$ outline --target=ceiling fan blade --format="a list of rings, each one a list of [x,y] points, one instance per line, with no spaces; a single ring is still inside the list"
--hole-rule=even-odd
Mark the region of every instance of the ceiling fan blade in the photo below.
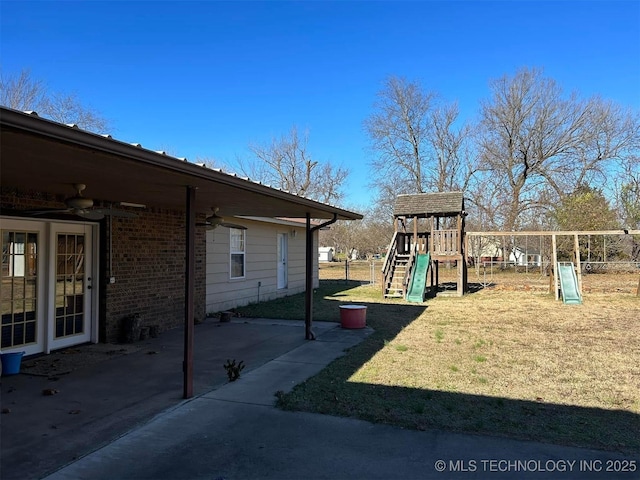
[[[218,225],[228,228],[232,228],[236,229],[247,230],[247,227],[242,225],[225,222],[223,222]]]
[[[80,210],[73,212],[76,215],[89,220],[102,220],[105,216],[103,213],[97,210]]]
[[[211,223],[205,222],[207,223],[196,223],[196,226],[205,226],[207,230],[213,230],[220,226],[228,228],[232,228],[244,230],[247,230],[247,227],[242,225],[224,222],[218,223]]]
[[[67,213],[71,213],[72,209],[69,208],[65,209],[61,209],[52,208],[48,209],[30,210],[25,210],[21,212],[23,213],[30,216],[36,216],[49,214],[54,213],[60,213],[62,214]]]
[[[99,208],[92,211],[101,213],[103,216],[107,215],[116,217],[127,218],[138,218],[138,215],[133,213],[124,211],[107,208]]]

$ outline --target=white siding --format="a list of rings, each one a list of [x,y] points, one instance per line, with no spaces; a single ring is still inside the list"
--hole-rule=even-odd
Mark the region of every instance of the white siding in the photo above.
[[[305,229],[303,225],[298,226],[284,225],[234,218],[232,222],[247,226],[246,235],[246,260],[245,277],[240,279],[230,279],[229,271],[230,265],[230,240],[229,229],[222,227],[207,232],[206,277],[206,312],[211,313],[227,310],[231,308],[303,292],[305,288]],[[277,233],[288,233],[288,287],[284,289],[277,289]],[[317,231],[314,237],[313,286],[318,287]],[[294,229],[296,234],[291,234]]]

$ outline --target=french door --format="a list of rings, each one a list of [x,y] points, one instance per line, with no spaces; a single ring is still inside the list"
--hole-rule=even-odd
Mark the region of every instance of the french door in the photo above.
[[[0,347],[3,352],[24,351],[27,355],[96,340],[94,307],[96,297],[92,280],[95,267],[93,237],[95,225],[90,224],[52,222],[2,218],[0,224],[2,243],[2,260],[0,274]]]
[[[55,223],[51,225],[49,249],[50,253],[49,262],[49,303],[50,304],[48,338],[51,350],[90,341],[92,332],[92,304],[93,274],[92,229],[82,224],[61,224]]]

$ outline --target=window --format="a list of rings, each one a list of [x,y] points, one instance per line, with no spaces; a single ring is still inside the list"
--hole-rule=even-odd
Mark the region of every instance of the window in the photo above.
[[[245,230],[232,228],[230,230],[230,278],[243,278],[245,275]]]

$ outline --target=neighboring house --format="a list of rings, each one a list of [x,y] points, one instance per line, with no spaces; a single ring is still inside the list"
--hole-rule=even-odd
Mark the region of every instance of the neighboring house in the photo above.
[[[540,254],[537,249],[527,249],[520,247],[515,246],[510,252],[508,258],[510,263],[519,266],[541,266],[542,259]]]
[[[361,215],[285,192],[268,186],[124,142],[0,106],[0,226],[2,243],[0,347],[3,353],[18,351],[34,354],[88,342],[117,342],[124,319],[137,314],[144,325],[158,325],[160,331],[185,325],[185,352],[191,348],[194,321],[203,320],[207,311],[232,302],[258,301],[258,281],[262,298],[299,291],[303,276],[305,288],[317,279],[313,264],[318,252],[306,248],[306,238],[316,238],[316,232],[309,219],[361,219]],[[266,218],[283,217],[305,219],[302,227],[276,221],[247,220],[243,238],[222,226],[208,233],[206,225],[213,207],[226,217],[256,216]],[[278,241],[286,243],[287,267],[278,278]],[[306,334],[309,339],[311,308],[299,313],[307,322]],[[185,354],[185,379],[192,367]]]
[[[305,288],[305,224],[291,219],[274,218],[234,217],[233,222],[247,229],[218,227],[214,230],[207,231],[206,294],[206,309],[208,313],[218,312],[240,306],[304,292]],[[313,261],[313,288],[318,287],[318,262]],[[317,231],[313,234],[315,251],[317,251],[318,235]]]
[[[320,262],[331,262],[333,261],[333,257],[334,251],[332,247],[319,247],[318,250],[318,258]]]
[[[513,265],[522,266],[540,266],[542,262],[541,254],[538,249],[532,246],[514,246],[510,248],[505,246],[499,239],[480,237],[474,237],[474,240],[470,244],[470,254],[475,262],[504,262],[505,256],[507,262]]]

